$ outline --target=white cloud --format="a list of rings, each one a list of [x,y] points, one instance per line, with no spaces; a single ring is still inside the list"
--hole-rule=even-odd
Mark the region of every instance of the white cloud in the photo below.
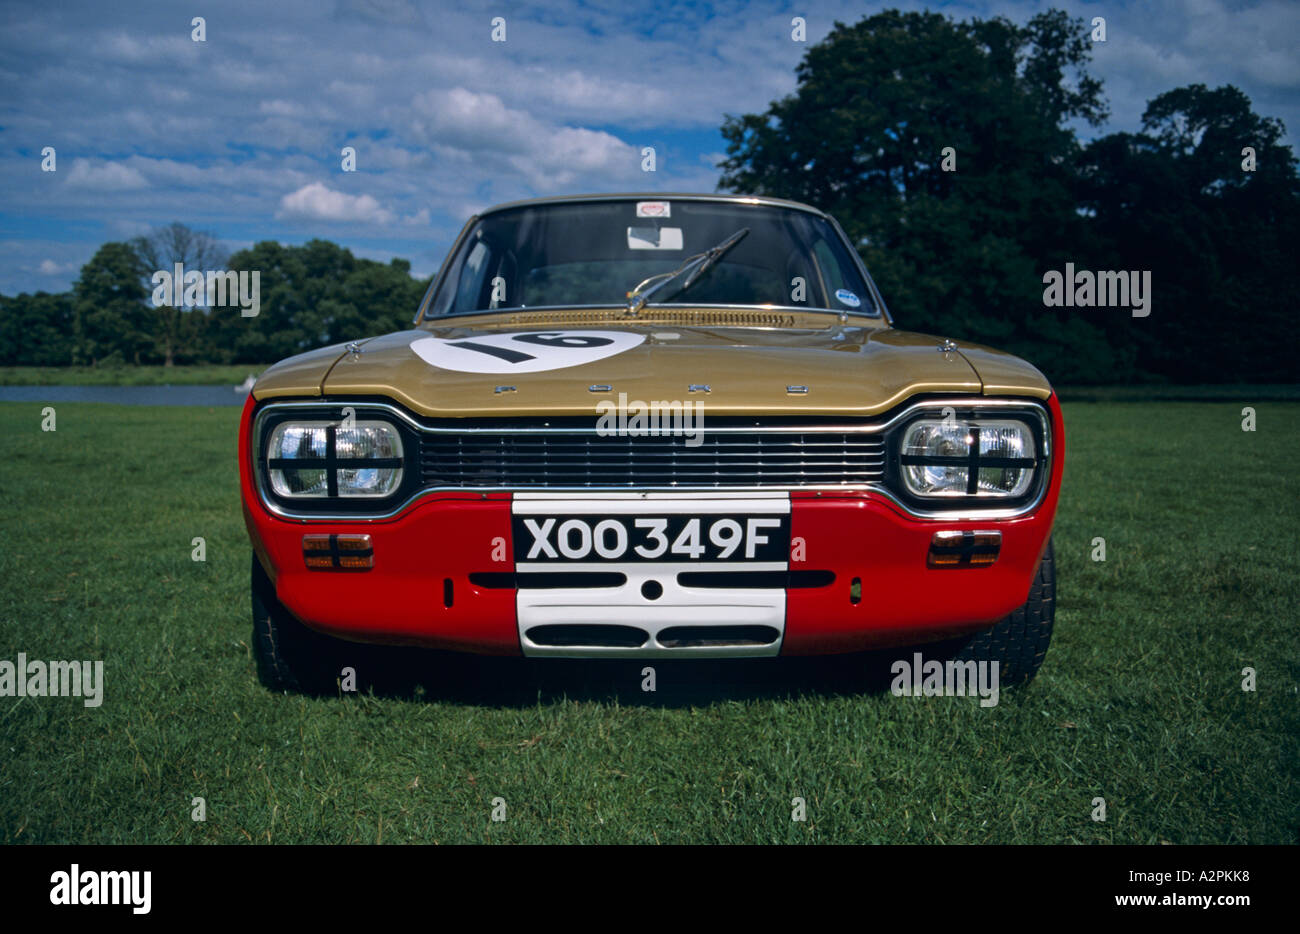
[[[263,100],[259,105],[259,112],[270,116],[291,117],[300,117],[305,115],[305,110],[302,106],[295,102],[283,99]]]
[[[105,191],[120,191],[140,189],[148,187],[148,182],[139,171],[117,162],[108,162],[96,165],[84,159],[75,159],[68,175],[67,183],[68,187],[94,189]]]
[[[416,122],[416,129],[439,142],[467,149],[484,149],[498,151],[519,151],[525,148],[530,138],[541,132],[541,126],[528,114],[508,109],[499,96],[489,93],[476,93],[460,86],[445,92],[429,91],[415,97],[411,103],[417,114],[425,118]]]
[[[607,179],[612,182],[640,178],[640,155],[636,148],[606,133],[582,128],[563,127],[541,133],[535,139],[530,152],[512,157],[509,162],[534,188],[544,191],[556,191],[574,186],[589,187],[594,179]]]
[[[505,156],[504,165],[512,170],[509,175],[520,176],[534,189],[551,191],[577,184],[581,179],[608,180],[633,179],[639,171],[639,156],[637,148],[604,131],[580,127],[548,125],[523,111],[507,107],[499,96],[456,87],[445,93],[430,91],[416,96],[411,105],[422,118],[414,126],[433,144],[485,156]],[[487,164],[499,173],[502,163],[498,161]]]
[[[187,27],[183,33],[178,30],[172,35],[137,36],[122,32],[97,36],[96,43],[102,56],[108,60],[131,65],[168,63],[173,64],[197,64],[202,44],[192,41]]]
[[[331,189],[319,182],[313,182],[285,196],[280,200],[280,209],[275,216],[287,219],[380,224],[390,224],[393,220],[393,214],[381,206],[377,200],[368,194],[351,195]]]
[[[370,85],[333,79],[325,89],[328,93],[345,105],[355,108],[370,107],[376,97],[376,89]]]

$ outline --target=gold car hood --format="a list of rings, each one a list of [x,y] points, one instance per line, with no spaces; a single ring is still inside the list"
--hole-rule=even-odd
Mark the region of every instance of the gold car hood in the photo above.
[[[320,395],[322,382],[332,366],[346,351],[348,344],[340,343],[310,351],[283,359],[263,372],[252,389],[252,396],[259,401],[274,398],[284,398]]]
[[[436,417],[498,417],[532,415],[595,415],[597,402],[626,394],[627,401],[697,401],[713,414],[784,414],[875,415],[919,393],[1006,394],[1046,398],[1051,389],[1038,371],[1011,355],[966,344],[956,352],[940,350],[942,339],[832,315],[786,314],[767,316],[766,326],[681,323],[688,315],[644,317],[634,322],[586,312],[566,320],[534,313],[478,316],[466,321],[391,334],[358,343],[354,353],[339,345],[289,359],[267,371],[253,390],[257,399],[293,396],[377,396],[391,398],[416,413]],[[447,369],[427,362],[410,345],[421,340],[464,340],[545,331],[620,331],[640,338],[635,346],[604,358],[536,372],[478,373]],[[985,366],[994,379],[991,385],[981,378]]]

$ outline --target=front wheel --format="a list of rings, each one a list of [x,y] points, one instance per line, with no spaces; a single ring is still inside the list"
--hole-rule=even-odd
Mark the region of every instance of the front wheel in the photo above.
[[[337,652],[332,640],[311,630],[296,619],[277,599],[274,586],[257,557],[253,555],[251,573],[251,599],[253,622],[253,646],[259,679],[263,686],[275,691],[318,693],[329,689],[335,677]]]
[[[997,662],[999,683],[1006,687],[1028,682],[1035,676],[1047,653],[1054,625],[1055,597],[1055,580],[1053,547],[1050,538],[1025,604],[1005,617],[990,629],[981,631],[961,642],[956,643],[955,659],[960,661]]]

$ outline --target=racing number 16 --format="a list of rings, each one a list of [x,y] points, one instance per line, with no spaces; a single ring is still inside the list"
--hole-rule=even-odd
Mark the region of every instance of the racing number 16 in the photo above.
[[[513,335],[510,340],[547,348],[591,348],[605,346],[613,343],[612,339],[597,336],[564,334],[559,332],[540,332],[542,333]],[[517,364],[536,359],[536,355],[505,347],[501,347],[467,340],[450,343],[449,346],[466,349],[493,356],[513,364]]]

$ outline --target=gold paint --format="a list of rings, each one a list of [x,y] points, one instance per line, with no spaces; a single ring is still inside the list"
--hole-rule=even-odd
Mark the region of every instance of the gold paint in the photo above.
[[[915,395],[925,393],[1005,395],[1045,399],[1052,390],[1039,371],[1016,357],[988,348],[960,343],[958,352],[940,352],[941,338],[897,330],[879,320],[852,315],[842,326],[838,314],[758,307],[739,309],[652,309],[632,320],[619,308],[528,312],[512,311],[434,319],[419,328],[363,341],[360,353],[347,353],[343,343],[290,358],[269,369],[253,388],[256,399],[303,397],[328,396],[385,396],[421,415],[436,417],[493,417],[595,414],[595,406],[605,395],[588,392],[592,384],[609,384],[632,400],[686,400],[690,383],[708,383],[712,390],[704,401],[707,414],[764,415],[816,414],[869,416],[885,412]],[[531,329],[529,323],[541,330],[559,327],[604,328],[645,333],[647,340],[635,348],[592,363],[533,373],[477,374],[437,369],[409,349],[410,342],[427,336],[462,339],[503,330]],[[680,337],[671,341],[656,340],[651,329],[671,326]],[[788,395],[787,385],[809,384],[808,395]],[[518,391],[500,395],[493,390],[506,379]],[[724,326],[729,316],[758,326]]]

